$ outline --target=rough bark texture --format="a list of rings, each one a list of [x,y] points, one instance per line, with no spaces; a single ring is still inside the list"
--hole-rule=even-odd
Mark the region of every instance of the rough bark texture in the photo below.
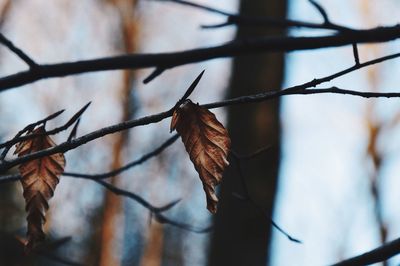
[[[261,104],[246,106],[231,107],[228,111],[228,128],[232,141],[232,149],[242,154],[251,152],[262,146],[273,145],[269,151],[248,162],[243,162],[243,171],[250,195],[254,201],[265,210],[265,216],[261,214],[247,202],[242,202],[232,196],[232,192],[242,192],[237,169],[233,161],[226,172],[221,188],[219,209],[215,222],[216,229],[212,237],[210,252],[209,265],[267,265],[269,256],[269,245],[271,238],[271,225],[265,217],[272,216],[277,184],[278,171],[280,155],[280,140],[279,99]],[[275,53],[273,54],[241,57],[234,59],[228,98],[261,92],[266,90],[280,87],[283,79],[284,59],[282,54]],[[246,15],[272,16],[282,18],[286,16],[286,1],[280,0],[262,0],[246,1],[242,0],[240,6],[240,13]],[[284,32],[250,28],[238,27],[237,39],[249,36],[272,34],[284,34]]]

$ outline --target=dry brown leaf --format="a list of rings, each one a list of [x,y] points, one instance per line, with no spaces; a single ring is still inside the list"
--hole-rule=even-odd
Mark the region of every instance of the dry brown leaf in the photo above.
[[[25,199],[28,225],[27,235],[28,239],[26,245],[26,251],[29,252],[45,239],[45,235],[43,229],[43,225],[45,222],[45,212],[49,209],[48,201],[53,196],[55,188],[59,181],[59,176],[63,173],[65,165],[65,159],[63,153],[58,153],[52,155],[29,161],[20,165],[19,170],[22,177],[21,181],[23,188],[23,195]],[[45,149],[56,146],[49,136],[43,135],[22,142],[16,145],[16,149],[14,154],[18,154],[18,157],[22,156]],[[45,134],[44,125],[33,131],[31,134]]]
[[[170,128],[172,132],[175,128],[180,135],[192,162],[201,179],[207,198],[207,208],[211,213],[216,213],[218,199],[215,193],[215,186],[221,183],[224,170],[229,164],[227,158],[231,143],[227,130],[223,126],[209,110],[194,103],[187,99],[181,106],[174,111]]]

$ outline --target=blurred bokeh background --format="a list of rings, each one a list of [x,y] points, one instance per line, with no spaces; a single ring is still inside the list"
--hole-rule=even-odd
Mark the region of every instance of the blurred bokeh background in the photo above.
[[[87,265],[325,265],[359,254],[400,236],[398,204],[400,200],[398,174],[400,140],[399,135],[400,110],[397,99],[365,99],[339,95],[311,95],[307,96],[289,96],[259,104],[215,109],[216,116],[229,128],[234,150],[241,154],[247,154],[267,145],[271,148],[254,159],[242,163],[243,171],[252,198],[264,212],[231,196],[233,192],[241,192],[240,180],[234,162],[227,170],[220,192],[220,209],[215,218],[208,213],[202,186],[180,140],[176,142],[159,156],[108,181],[116,186],[138,193],[157,207],[176,199],[182,199],[180,203],[165,214],[169,217],[203,229],[215,222],[215,230],[204,235],[149,221],[149,212],[132,200],[115,196],[90,180],[63,177],[50,204],[46,225],[49,242],[69,238],[48,248],[54,256]],[[61,124],[88,102],[93,101],[81,120],[78,136],[115,123],[162,111],[173,106],[201,70],[207,71],[191,98],[194,102],[205,103],[232,97],[288,87],[336,72],[353,64],[352,46],[281,54],[277,53],[228,59],[219,59],[173,68],[146,85],[141,82],[152,70],[98,72],[45,80],[0,93],[0,141],[8,139],[26,125],[61,109],[67,109],[63,115],[48,124],[48,129]],[[323,30],[271,30],[229,27],[203,31],[199,25],[223,22],[224,17],[171,3],[145,0],[56,0],[0,0],[0,31],[39,63],[52,63],[132,53],[154,53],[210,46],[246,36],[273,35],[311,36],[331,33]],[[101,173],[118,167],[136,159],[158,146],[170,136],[168,120],[105,137],[68,152],[66,172]],[[24,237],[25,231],[24,203],[20,183],[0,185],[0,265],[63,265],[57,259],[41,255],[23,256],[21,246],[14,236]],[[399,23],[400,5],[397,0],[320,0],[333,22],[358,28],[365,28]],[[235,13],[321,22],[321,16],[307,0],[219,0],[196,0],[200,3]],[[400,83],[400,60],[393,60],[355,72],[333,81],[331,85],[362,91],[397,91]],[[400,51],[399,41],[359,46],[361,61]],[[24,63],[0,45],[0,75],[4,76],[25,69]],[[301,240],[302,244],[293,243],[271,226],[268,216],[293,236]],[[68,137],[66,132],[53,137],[58,144]],[[385,265],[399,265],[400,258],[395,256]]]

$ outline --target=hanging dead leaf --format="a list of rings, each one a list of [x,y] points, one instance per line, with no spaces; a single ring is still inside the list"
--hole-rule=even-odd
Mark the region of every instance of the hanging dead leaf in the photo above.
[[[229,163],[227,158],[231,143],[227,130],[223,126],[209,110],[194,103],[187,99],[183,104],[174,111],[170,128],[172,132],[175,128],[180,135],[192,162],[201,179],[207,198],[207,208],[211,213],[216,213],[218,199],[215,193],[215,187],[221,183],[224,170]]]
[[[63,153],[59,153],[23,163],[19,166],[19,170],[22,177],[21,182],[24,190],[23,194],[26,204],[27,220],[28,224],[26,250],[28,253],[44,240],[45,236],[43,229],[43,225],[45,222],[45,212],[49,209],[48,201],[53,196],[55,188],[59,181],[59,176],[63,173],[65,165],[65,159]],[[49,136],[42,135],[31,139],[27,140],[17,144],[14,154],[18,154],[18,157],[22,156],[45,149],[56,146]],[[46,134],[44,126],[41,126],[29,134]]]

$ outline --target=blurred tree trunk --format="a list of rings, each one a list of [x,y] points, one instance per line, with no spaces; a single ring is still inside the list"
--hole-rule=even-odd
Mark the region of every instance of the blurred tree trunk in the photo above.
[[[155,222],[153,222],[150,227],[149,234],[145,248],[140,263],[141,266],[160,266],[162,262],[163,242],[163,235],[164,237],[163,231],[164,229],[162,224]]]
[[[103,218],[103,223],[101,231],[101,237],[100,258],[99,265],[106,266],[120,265],[121,261],[121,257],[116,251],[116,244],[118,240],[118,236],[122,234],[124,228],[119,228],[118,223],[118,218],[124,212],[121,212],[122,206],[122,201],[120,197],[107,190],[105,200]],[[134,14],[134,9],[136,4],[136,0],[108,0],[111,4],[115,6],[121,18],[121,26],[123,39],[121,50],[126,53],[133,53],[136,49],[137,42],[136,37],[137,26]],[[133,85],[134,76],[132,71],[126,70],[123,73],[123,81],[119,97],[122,109],[122,121],[126,121],[132,116],[131,112],[132,108],[131,93],[131,89]],[[123,154],[127,141],[128,131],[124,131],[114,135],[114,143],[112,151],[113,156],[112,169],[120,168],[123,164]],[[117,185],[119,176],[116,176],[111,179],[111,184]]]
[[[211,242],[209,265],[267,265],[269,257],[269,246],[271,239],[271,225],[266,217],[272,216],[277,186],[278,171],[280,158],[280,140],[279,99],[260,104],[232,107],[228,111],[228,129],[232,139],[232,148],[240,154],[250,153],[263,146],[272,145],[270,150],[243,164],[243,172],[250,195],[255,202],[264,209],[266,214],[262,215],[249,203],[240,201],[232,196],[232,192],[244,192],[240,185],[238,172],[233,159],[231,165],[227,170],[221,187],[219,208],[215,221],[215,229]],[[280,88],[283,80],[284,68],[284,54],[272,53],[264,55],[240,57],[234,59],[228,96],[230,98],[248,94],[252,94]],[[240,14],[252,16],[266,16],[280,18],[286,18],[287,0],[258,0],[248,1],[242,0],[240,6]],[[281,35],[286,34],[284,30],[238,27],[237,40],[249,36]]]
[[[0,7],[0,26],[2,26],[4,22],[7,15],[8,14],[11,7],[11,0],[5,0]]]
[[[381,245],[387,242],[388,230],[388,223],[385,221],[383,204],[382,185],[384,182],[385,175],[383,173],[384,163],[385,165],[387,156],[382,151],[379,146],[379,139],[384,139],[391,124],[395,125],[396,123],[379,118],[377,100],[373,100],[366,103],[366,117],[365,117],[368,135],[368,145],[367,143],[365,158],[370,161],[372,166],[369,175],[369,183],[371,199],[373,203],[373,217],[376,223]],[[385,72],[380,64],[372,68],[367,69],[367,79],[371,91],[378,92],[382,81],[381,73]],[[362,0],[360,3],[360,9],[365,25],[378,23],[375,11],[370,2],[366,0]],[[380,46],[374,44],[370,44],[360,49],[360,54],[361,58],[376,57],[382,56],[384,54]],[[383,261],[382,266],[388,266],[388,261]],[[393,116],[395,119],[396,115]]]

